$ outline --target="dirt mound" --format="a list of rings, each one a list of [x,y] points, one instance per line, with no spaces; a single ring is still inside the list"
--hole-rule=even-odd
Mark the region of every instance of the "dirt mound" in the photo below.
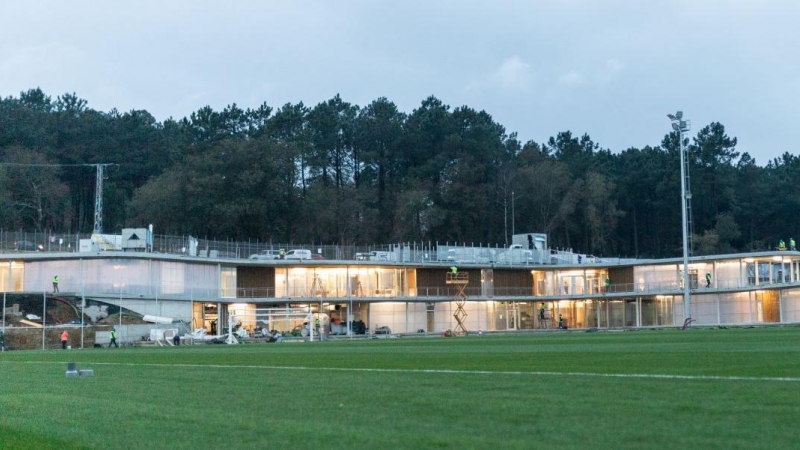
[[[141,316],[133,314],[123,314],[120,320],[120,314],[112,314],[98,321],[95,325],[110,325],[112,326],[120,324],[126,325],[135,324],[148,324],[143,320]]]

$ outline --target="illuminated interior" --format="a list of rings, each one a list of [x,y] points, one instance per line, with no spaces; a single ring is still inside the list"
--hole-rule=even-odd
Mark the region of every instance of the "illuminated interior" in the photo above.
[[[383,297],[410,296],[416,295],[416,286],[407,286],[406,278],[415,283],[416,276],[406,276],[406,269],[402,268],[372,267],[318,267],[314,268],[296,267],[275,269],[276,298],[312,297],[335,298]]]

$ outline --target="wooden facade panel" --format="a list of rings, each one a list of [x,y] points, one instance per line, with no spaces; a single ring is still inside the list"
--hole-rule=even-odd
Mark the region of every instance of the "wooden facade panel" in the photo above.
[[[446,275],[450,270],[443,268],[420,268],[416,270],[416,280],[418,288],[443,288],[447,287],[446,280]]]
[[[237,269],[237,296],[245,298],[260,297],[275,297],[275,269],[271,267],[245,266],[239,266]]]
[[[494,268],[493,273],[493,282],[495,287],[500,286],[507,288],[520,288],[530,291],[533,287],[533,277],[529,269],[502,269]],[[445,281],[446,274],[450,271],[440,268],[421,268],[416,270],[416,279],[418,288],[444,288],[448,287]],[[460,269],[459,273],[465,272],[469,273],[470,286],[480,289],[481,281],[481,268],[471,268],[469,269]]]
[[[625,285],[632,286],[634,283],[634,273],[632,267],[623,267],[617,268],[609,267],[608,270],[609,277],[613,284],[618,285]]]
[[[507,270],[495,268],[493,272],[494,287],[515,288],[523,288],[532,290],[533,286],[533,277],[531,271],[528,269],[507,269]]]

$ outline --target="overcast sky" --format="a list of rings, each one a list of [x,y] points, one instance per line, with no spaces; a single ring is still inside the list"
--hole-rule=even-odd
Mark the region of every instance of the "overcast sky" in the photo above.
[[[466,105],[489,113],[510,132],[517,131],[521,140],[544,141],[562,131],[588,135],[602,147],[618,152],[631,147],[658,145],[671,128],[666,114],[681,110],[692,123],[692,135],[711,122],[722,122],[729,136],[738,137],[738,151],[750,153],[760,166],[786,152],[797,154],[800,89],[800,2],[792,0],[627,0],[357,1],[353,0],[307,1],[0,1],[0,96],[18,96],[20,92],[37,86],[53,97],[73,91],[97,111],[145,109],[159,120],[185,117],[207,104],[218,110],[233,102],[245,109],[266,102],[275,108],[289,102],[313,106],[339,93],[344,100],[362,106],[384,96],[409,113],[431,94],[452,107]]]

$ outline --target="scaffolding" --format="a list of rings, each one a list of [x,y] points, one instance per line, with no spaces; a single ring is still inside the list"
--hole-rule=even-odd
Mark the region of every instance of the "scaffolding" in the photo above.
[[[453,299],[457,309],[453,315],[456,321],[456,326],[454,332],[457,335],[467,335],[468,331],[465,326],[465,320],[468,314],[466,312],[464,308],[467,300],[467,296],[465,290],[469,282],[469,277],[468,272],[459,272],[455,270],[452,270],[446,274],[446,284],[455,286],[457,290]]]

